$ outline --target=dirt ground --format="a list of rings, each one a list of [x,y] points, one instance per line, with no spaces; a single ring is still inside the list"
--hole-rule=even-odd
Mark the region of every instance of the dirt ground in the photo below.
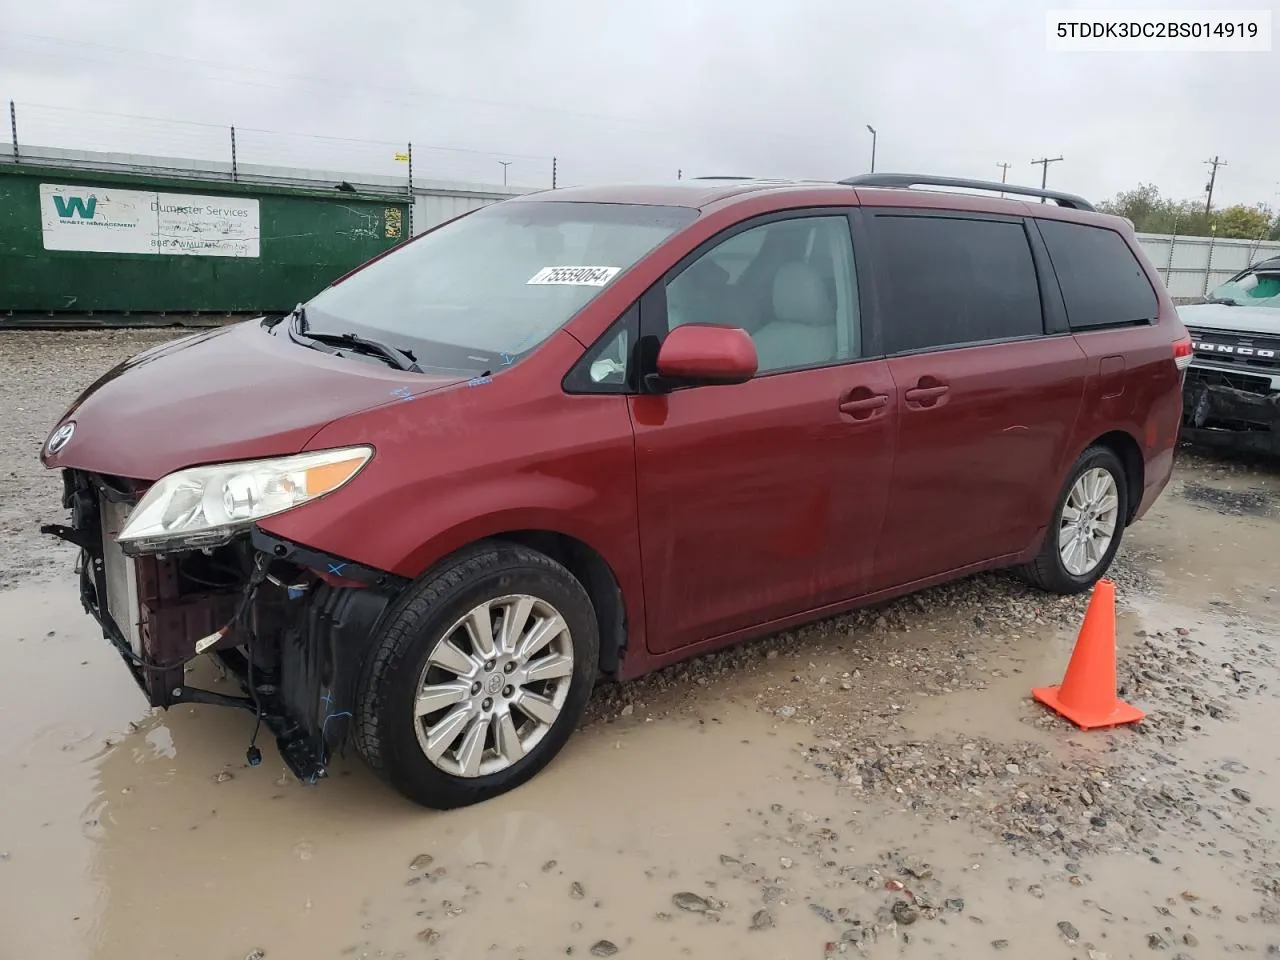
[[[252,717],[201,705],[153,713],[75,599],[69,551],[40,541],[34,526],[60,519],[57,482],[37,464],[38,445],[67,402],[110,364],[173,334],[120,332],[0,335],[0,825],[0,960],[180,958],[539,958],[555,956],[817,958],[833,956],[1078,958],[1280,956],[1280,738],[1276,737],[1280,587],[1280,467],[1182,454],[1174,482],[1149,517],[1130,530],[1113,572],[1119,595],[1120,688],[1148,717],[1132,728],[1083,734],[1033,703],[1029,688],[1060,680],[1086,600],[1045,597],[1002,575],[983,576],[735,649],[595,694],[589,719],[559,758],[528,786],[490,803],[451,813],[429,813],[400,800],[349,757],[315,787],[294,782],[272,748],[257,769],[243,763]]]

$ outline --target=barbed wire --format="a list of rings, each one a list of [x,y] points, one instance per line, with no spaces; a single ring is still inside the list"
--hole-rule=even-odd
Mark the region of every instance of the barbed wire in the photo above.
[[[294,168],[399,177],[408,176],[406,157],[412,149],[415,180],[471,180],[484,183],[500,183],[504,171],[513,184],[539,187],[551,184],[553,156],[540,154],[489,150],[453,145],[334,135],[108,111],[89,111],[57,105],[24,101],[15,105],[22,144],[64,150],[122,153],[166,158]]]

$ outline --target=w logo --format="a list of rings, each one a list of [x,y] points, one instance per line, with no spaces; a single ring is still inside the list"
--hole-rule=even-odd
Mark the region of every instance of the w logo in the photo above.
[[[76,196],[65,197],[55,194],[53,201],[59,217],[63,219],[69,219],[77,216],[82,219],[91,220],[95,214],[97,199],[95,195],[87,198]]]

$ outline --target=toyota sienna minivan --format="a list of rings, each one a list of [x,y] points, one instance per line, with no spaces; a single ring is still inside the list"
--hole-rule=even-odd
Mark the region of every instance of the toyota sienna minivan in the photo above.
[[[547,191],[490,205],[424,233],[339,280],[293,310],[169,342],[119,365],[87,389],[53,427],[41,459],[62,474],[71,523],[42,528],[80,547],[80,597],[154,706],[208,702],[247,709],[271,732],[296,776],[314,781],[349,742],[377,774],[418,804],[445,809],[489,799],[530,779],[566,744],[599,677],[625,680],[693,655],[986,569],[1012,568],[1048,592],[1084,592],[1109,568],[1125,529],[1149,508],[1171,476],[1190,341],[1130,225],[1071,195],[945,178],[875,175],[834,183],[722,179]],[[242,696],[188,686],[186,667],[200,655],[214,656],[240,680]]]

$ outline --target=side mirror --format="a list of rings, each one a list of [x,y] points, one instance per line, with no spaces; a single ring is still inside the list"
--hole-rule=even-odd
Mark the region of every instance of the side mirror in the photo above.
[[[680,325],[670,332],[662,344],[657,359],[657,373],[663,380],[682,385],[738,384],[750,380],[757,372],[758,358],[753,340],[744,329],[702,324]]]

